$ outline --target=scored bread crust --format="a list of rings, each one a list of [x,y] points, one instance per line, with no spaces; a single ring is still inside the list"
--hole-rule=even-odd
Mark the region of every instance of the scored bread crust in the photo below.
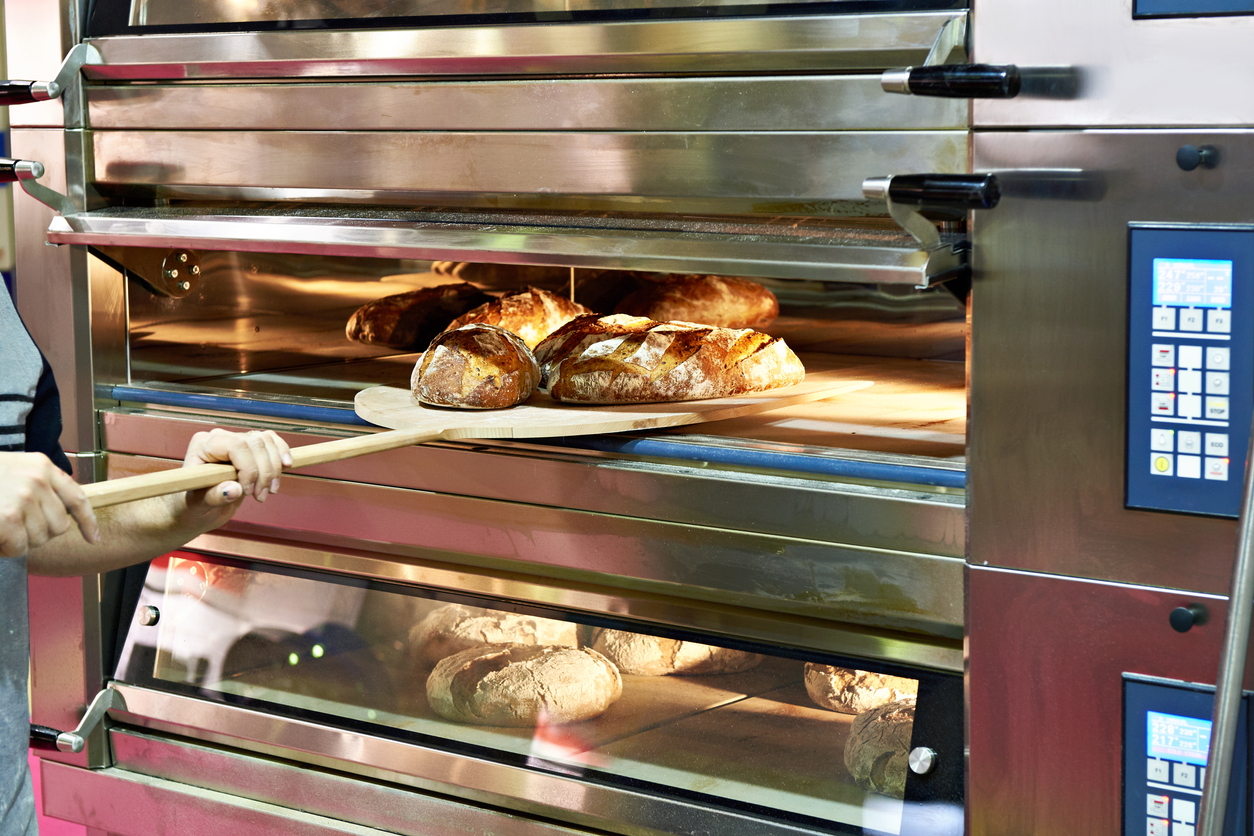
[[[816,704],[827,709],[843,713],[858,714],[894,702],[917,695],[918,685],[916,680],[871,672],[806,662],[804,678],[807,693]]]
[[[755,282],[740,278],[695,274],[671,276],[648,284],[624,298],[615,308],[615,312],[663,321],[683,321],[730,328],[762,327],[775,320],[779,314],[778,300],[770,290]]]
[[[411,374],[411,394],[421,403],[437,406],[476,409],[497,409],[510,407],[527,400],[539,385],[539,370],[533,355],[518,335],[497,326],[476,323],[440,334],[431,343]]]
[[[762,660],[761,655],[735,649],[624,631],[605,629],[598,635],[593,647],[618,667],[620,673],[647,676],[682,675],[706,675],[742,672],[756,667]]]
[[[601,714],[622,695],[622,682],[617,668],[600,654],[591,649],[548,646],[526,646],[510,644],[475,647],[447,657],[437,664],[428,678],[426,687],[429,706],[440,716],[454,721],[484,725],[512,727],[534,727],[542,717],[553,723],[568,723],[590,719]]]
[[[497,644],[578,646],[577,628],[574,623],[527,615],[449,604],[432,611],[410,630],[408,638],[411,659],[420,667],[430,668],[446,657],[473,647]]]
[[[405,350],[422,351],[438,333],[446,329],[453,320],[466,312],[491,300],[489,296],[467,282],[457,282],[388,296],[366,303],[351,315],[345,327],[346,336],[353,341]]]
[[[472,323],[484,323],[499,326],[518,335],[529,349],[533,349],[547,336],[574,318],[592,313],[589,309],[564,297],[539,288],[531,287],[524,291],[506,295],[482,305],[460,316],[449,325],[450,330]]]
[[[536,348],[537,359],[551,395],[558,401],[601,404],[666,402],[726,397],[792,385],[804,381],[805,367],[783,340],[749,329],[726,329],[681,322],[658,322],[625,314],[605,317],[580,317],[558,330]]]
[[[847,770],[862,789],[900,799],[904,798],[910,748],[916,704],[915,697],[896,701],[860,714],[854,718],[846,742],[843,759]]]

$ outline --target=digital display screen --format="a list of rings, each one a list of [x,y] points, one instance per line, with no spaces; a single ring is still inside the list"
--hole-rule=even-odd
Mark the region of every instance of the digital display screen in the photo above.
[[[1212,726],[1212,721],[1151,711],[1147,711],[1147,748],[1149,757],[1166,759],[1205,766],[1209,749]]]
[[[1153,258],[1153,306],[1232,308],[1233,262],[1228,260]]]

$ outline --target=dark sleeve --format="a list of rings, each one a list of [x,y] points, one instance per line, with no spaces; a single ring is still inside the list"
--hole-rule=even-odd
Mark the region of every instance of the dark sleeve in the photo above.
[[[44,453],[55,464],[67,473],[72,474],[71,464],[60,445],[59,440],[62,430],[62,421],[59,394],[51,368],[47,360],[43,357],[43,365],[32,408],[27,418],[26,431],[26,451]]]

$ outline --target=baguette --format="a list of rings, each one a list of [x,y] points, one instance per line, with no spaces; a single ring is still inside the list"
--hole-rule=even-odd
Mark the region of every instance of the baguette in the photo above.
[[[492,299],[470,283],[461,282],[436,286],[388,296],[368,302],[353,313],[346,324],[346,336],[352,341],[410,351],[423,351],[433,338],[448,327],[449,323],[464,313]]]

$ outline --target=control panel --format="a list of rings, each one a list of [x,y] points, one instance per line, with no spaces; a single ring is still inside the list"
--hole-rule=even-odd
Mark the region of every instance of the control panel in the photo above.
[[[1254,395],[1254,227],[1144,226],[1130,228],[1127,414],[1126,503],[1127,507],[1233,517],[1239,514]]]
[[[1204,783],[1211,736],[1214,689],[1187,683],[1124,675],[1124,836],[1195,836]],[[1240,709],[1224,834],[1246,834],[1245,819],[1249,796],[1248,741],[1248,698],[1244,698]]]

